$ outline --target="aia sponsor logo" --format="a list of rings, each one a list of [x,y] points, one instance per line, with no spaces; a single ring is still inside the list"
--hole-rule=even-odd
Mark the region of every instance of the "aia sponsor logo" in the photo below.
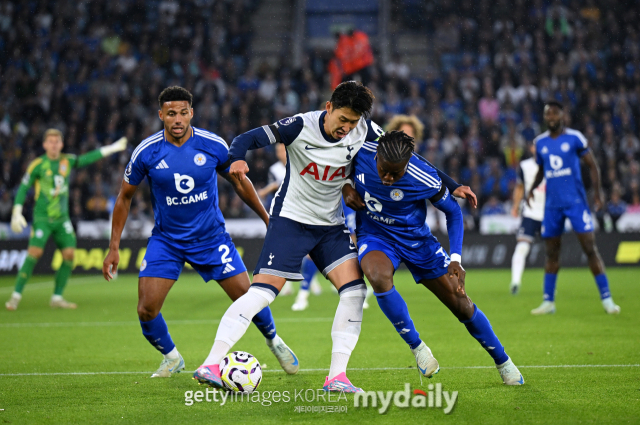
[[[314,177],[315,180],[326,181],[332,181],[337,178],[346,178],[346,168],[343,166],[337,168],[333,168],[328,165],[324,166],[316,164],[315,162],[310,162],[300,173],[301,176],[308,174]]]

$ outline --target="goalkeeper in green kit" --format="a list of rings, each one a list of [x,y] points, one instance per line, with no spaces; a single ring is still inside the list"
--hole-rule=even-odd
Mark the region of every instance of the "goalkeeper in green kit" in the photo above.
[[[45,153],[30,164],[18,190],[14,203],[11,221],[11,229],[17,233],[21,233],[27,225],[26,219],[22,214],[23,206],[29,188],[35,184],[35,202],[32,227],[27,256],[17,276],[14,291],[5,305],[8,310],[16,310],[22,297],[22,292],[38,260],[42,255],[47,241],[52,235],[57,246],[61,250],[63,261],[55,276],[55,289],[49,305],[53,308],[75,309],[76,305],[65,300],[62,295],[72,270],[76,243],[76,236],[69,217],[69,177],[72,169],[86,166],[108,156],[126,149],[127,139],[123,138],[112,144],[79,156],[62,153],[63,145],[63,136],[59,130],[49,129],[44,133],[43,146]]]

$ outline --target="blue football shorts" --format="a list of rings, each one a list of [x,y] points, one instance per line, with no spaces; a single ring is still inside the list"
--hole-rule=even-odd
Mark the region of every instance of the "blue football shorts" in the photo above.
[[[227,233],[223,233],[213,241],[202,244],[191,244],[179,243],[158,235],[154,235],[149,238],[145,255],[140,268],[139,277],[156,277],[177,280],[185,263],[189,263],[200,275],[206,282],[213,280],[220,281],[247,271],[246,268],[230,237]]]

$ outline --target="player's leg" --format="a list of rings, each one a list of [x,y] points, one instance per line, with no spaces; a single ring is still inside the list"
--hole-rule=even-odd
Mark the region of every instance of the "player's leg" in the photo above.
[[[75,303],[69,302],[62,297],[63,293],[73,269],[75,250],[77,243],[75,234],[71,221],[67,220],[59,224],[53,229],[53,235],[55,243],[61,251],[63,260],[55,276],[55,286],[54,293],[51,298],[50,305],[53,308],[74,309],[78,306]]]
[[[22,297],[22,293],[26,284],[32,275],[35,266],[43,253],[43,249],[36,246],[29,246],[28,248],[27,255],[17,274],[14,289],[9,299],[5,304],[6,310],[15,311],[17,309]]]
[[[541,223],[523,216],[521,226],[518,231],[517,242],[512,259],[512,275],[510,288],[510,292],[515,296],[519,291],[522,277],[525,267],[527,257],[530,251],[531,245],[535,238],[536,233],[539,232],[540,224]]]
[[[587,256],[590,269],[595,279],[600,295],[603,307],[608,314],[619,314],[621,310],[619,306],[614,303],[612,297],[609,287],[609,284],[604,265],[595,242],[595,234],[592,232],[586,232],[576,234],[584,252]]]
[[[308,256],[303,259],[301,272],[304,279],[300,283],[300,288],[295,301],[292,307],[292,311],[304,311],[308,306],[308,299],[314,277],[318,271],[317,267]]]
[[[356,247],[349,235],[349,231],[344,226],[332,226],[317,230],[319,236],[319,242],[310,253],[311,258],[325,277],[329,279],[338,291],[340,299],[333,322],[331,334],[333,344],[330,370],[323,387],[325,391],[359,392],[363,390],[352,385],[346,376],[346,370],[351,355],[357,343],[361,329],[361,324],[363,316],[363,305],[366,294],[366,287],[361,270],[358,263]]]
[[[22,297],[22,293],[26,284],[31,277],[34,269],[43,252],[45,246],[51,234],[51,229],[48,223],[44,221],[37,221],[33,220],[31,234],[29,241],[27,255],[16,277],[14,290],[10,298],[5,304],[6,309],[12,311],[16,310]]]
[[[524,385],[524,379],[505,351],[503,346],[493,330],[491,325],[485,314],[474,304],[465,291],[464,284],[460,284],[457,277],[449,275],[445,268],[445,273],[437,278],[423,279],[420,282],[439,298],[438,299],[453,313],[460,322],[464,324],[471,336],[475,338],[492,358],[505,384],[510,385]]]
[[[254,272],[253,283],[247,292],[235,301],[227,310],[222,318],[216,334],[215,340],[206,362],[214,374],[217,373],[217,380],[212,380],[206,383],[218,387],[222,386],[219,376],[219,364],[227,353],[244,334],[254,316],[274,301],[287,280],[303,280],[300,271],[302,260],[314,245],[315,241],[306,226],[291,220],[281,217],[271,217],[261,254]]]
[[[188,250],[186,254],[189,261],[205,281],[216,280],[227,294],[234,302],[250,290],[250,280],[244,264],[231,239],[227,234],[224,237],[203,249],[201,248]],[[276,332],[276,326],[270,309],[268,305],[253,316],[252,321],[264,336],[268,347],[274,354],[287,374],[296,374],[299,368],[299,362],[292,350],[288,347]],[[216,364],[211,362],[218,356],[215,351],[202,365],[207,368]],[[206,378],[207,371],[198,369],[194,375],[195,379]]]
[[[561,238],[564,229],[565,217],[565,213],[562,209],[554,208],[546,208],[544,215],[541,234],[544,241],[546,249],[545,254],[545,271],[543,285],[543,302],[539,307],[531,311],[532,315],[552,314],[556,312],[555,301],[555,295],[557,276],[560,266]]]
[[[149,240],[144,258],[141,264],[138,285],[138,302],[137,311],[143,335],[164,357],[159,369],[150,377],[168,377],[184,369],[184,361],[177,349],[169,333],[167,325],[161,311],[164,302],[169,291],[179,276],[184,264],[183,250],[163,238],[152,236]]]
[[[429,378],[439,371],[439,366],[430,349],[420,338],[413,321],[409,314],[407,305],[403,298],[393,285],[393,275],[401,260],[392,247],[370,239],[364,239],[361,245],[360,262],[362,269],[373,290],[373,292],[382,311],[392,324],[400,336],[407,344],[416,358],[417,365],[421,373]]]
[[[143,334],[150,344],[154,346],[165,358],[156,372],[150,376],[153,378],[160,377],[169,377],[173,373],[178,373],[184,369],[184,362],[173,341],[169,333],[167,325],[160,311],[168,293],[175,282],[175,279],[171,279],[155,277],[139,277],[138,290],[139,299],[137,309],[139,319]]]

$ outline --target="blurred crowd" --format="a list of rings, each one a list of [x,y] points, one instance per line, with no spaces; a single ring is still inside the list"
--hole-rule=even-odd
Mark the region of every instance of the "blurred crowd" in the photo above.
[[[616,218],[626,211],[640,212],[640,142],[637,135],[640,116],[640,34],[636,22],[640,9],[638,1],[448,0],[392,0],[392,18],[398,33],[429,35],[430,65],[417,73],[397,53],[385,64],[373,50],[374,63],[344,78],[361,78],[377,96],[372,119],[384,127],[398,113],[416,117],[422,126],[415,150],[459,181],[472,187],[480,198],[480,209],[466,212],[476,227],[481,214],[507,214],[518,162],[529,154],[528,144],[543,130],[542,107],[544,100],[555,99],[564,104],[568,125],[583,132],[599,160],[609,216]],[[290,115],[324,107],[332,88],[329,66],[334,52],[308,51],[300,67],[291,67],[290,56],[283,52],[275,65],[251,60],[251,16],[259,0],[151,0],[58,2],[51,0],[24,2],[0,0],[0,192],[0,220],[8,220],[12,198],[28,163],[41,153],[41,135],[48,126],[64,131],[66,152],[82,153],[127,135],[133,146],[162,127],[157,117],[157,94],[168,85],[182,85],[194,93],[195,125],[217,133],[229,143],[240,133]],[[132,150],[76,172],[70,191],[72,220],[107,218]],[[259,189],[269,184],[269,167],[277,161],[274,149],[262,149],[249,154],[250,178]],[[224,180],[220,180],[220,207],[227,218],[252,215]],[[131,208],[137,218],[152,218],[147,190],[140,190]]]

